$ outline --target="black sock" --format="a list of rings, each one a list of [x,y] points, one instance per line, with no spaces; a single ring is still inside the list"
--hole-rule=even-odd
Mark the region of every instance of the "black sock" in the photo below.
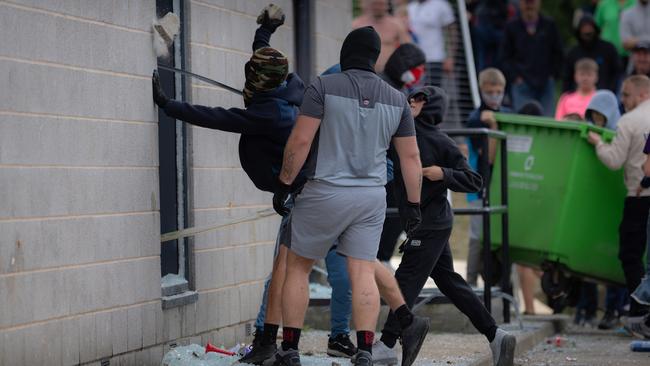
[[[277,339],[277,335],[279,327],[279,325],[267,323],[264,323],[264,328],[263,328],[261,344],[264,345],[268,345],[275,344]]]
[[[395,314],[397,318],[401,328],[403,329],[411,325],[413,321],[413,314],[406,304],[405,304],[401,306],[396,310],[395,309]]]
[[[382,343],[383,343],[388,347],[393,349],[399,337],[398,335],[389,332],[383,331],[380,339]]]
[[[488,329],[488,330],[485,334],[488,340],[488,342],[492,342],[494,339],[495,338],[498,327],[496,326],[492,326],[492,327]]]
[[[287,351],[290,349],[298,350],[298,345],[300,337],[301,329],[297,328],[283,327],[283,340],[281,344],[282,346],[282,350]]]
[[[372,353],[372,345],[374,342],[374,332],[372,331],[357,331],[357,348],[360,350],[366,351],[370,353]]]
[[[639,303],[631,297],[630,302],[630,307],[629,316],[632,317],[636,317],[645,315],[648,311],[647,307]]]

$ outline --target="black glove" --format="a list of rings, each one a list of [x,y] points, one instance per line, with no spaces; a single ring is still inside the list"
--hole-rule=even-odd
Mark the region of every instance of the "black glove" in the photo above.
[[[170,99],[166,95],[163,90],[160,84],[159,75],[157,70],[153,70],[152,82],[153,100],[159,107],[164,108]]]
[[[420,225],[422,220],[420,208],[420,203],[412,203],[407,201],[407,205],[405,206],[403,210],[400,214],[405,218],[405,230],[408,237],[410,238]]]
[[[264,8],[260,14],[257,19],[257,24],[259,24],[263,27],[268,29],[273,32],[280,26],[284,24],[285,16],[281,8],[274,4],[270,4]]]
[[[291,197],[291,186],[284,183],[278,180],[277,187],[273,197],[273,207],[276,212],[282,216],[287,216],[291,210],[286,206]]]

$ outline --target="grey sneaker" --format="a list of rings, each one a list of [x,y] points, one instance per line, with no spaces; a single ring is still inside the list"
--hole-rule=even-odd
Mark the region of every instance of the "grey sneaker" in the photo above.
[[[628,317],[624,324],[624,328],[630,333],[634,336],[641,339],[650,338],[650,328],[645,323],[649,315],[643,315],[645,316]]]
[[[393,366],[398,364],[398,359],[396,354],[394,350],[385,345],[380,339],[372,345],[372,359],[374,364],[378,364],[384,365]]]
[[[353,365],[364,366],[372,366],[373,364],[373,356],[369,352],[361,350],[360,350],[352,357],[352,361],[351,359]]]
[[[490,341],[490,347],[493,357],[493,362],[495,366],[512,366],[514,362],[514,355],[516,344],[516,337],[499,328],[498,327],[495,337],[491,343]]]
[[[274,362],[271,364],[274,366],[301,366],[300,356],[297,350],[291,349],[285,351],[281,348],[279,348],[274,357]],[[266,362],[263,364],[265,365],[268,363]]]
[[[406,328],[402,330],[401,336],[402,352],[402,366],[410,366],[416,359],[428,331],[430,322],[428,318],[418,316],[414,316],[412,324]]]

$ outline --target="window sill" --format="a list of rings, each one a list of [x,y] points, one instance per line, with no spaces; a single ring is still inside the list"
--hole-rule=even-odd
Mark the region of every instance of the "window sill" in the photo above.
[[[169,296],[162,296],[162,306],[163,310],[188,305],[194,303],[198,301],[198,293],[195,291],[185,291],[185,292]]]
[[[188,305],[198,301],[198,292],[189,290],[189,284],[185,278],[181,276],[170,274],[164,276],[161,283],[162,303],[162,309],[168,309]]]

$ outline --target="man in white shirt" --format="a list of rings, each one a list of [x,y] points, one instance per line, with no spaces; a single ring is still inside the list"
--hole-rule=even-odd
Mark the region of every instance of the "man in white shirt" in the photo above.
[[[449,74],[453,73],[453,60],[455,52],[454,45],[454,40],[456,36],[456,30],[454,26],[455,20],[453,11],[447,0],[419,0],[410,3],[408,6],[408,12],[411,29],[416,36],[420,47],[425,53],[427,65],[425,84],[440,86],[443,71]]]
[[[589,132],[588,141],[596,146],[596,152],[598,157],[604,165],[613,170],[624,168],[624,181],[628,191],[624,204],[622,219],[619,229],[619,258],[621,262],[628,290],[632,294],[640,283],[645,273],[642,257],[646,247],[647,234],[646,229],[650,207],[650,188],[645,188],[639,185],[644,176],[643,167],[646,157],[644,148],[647,137],[650,133],[650,121],[647,117],[650,113],[650,79],[644,75],[636,75],[628,77],[623,83],[621,99],[626,111],[617,124],[617,133],[611,143],[604,143],[599,135],[593,132]],[[644,324],[648,313],[648,306],[639,303],[631,297],[629,315],[625,327],[631,333],[642,337],[650,334],[648,327]]]

